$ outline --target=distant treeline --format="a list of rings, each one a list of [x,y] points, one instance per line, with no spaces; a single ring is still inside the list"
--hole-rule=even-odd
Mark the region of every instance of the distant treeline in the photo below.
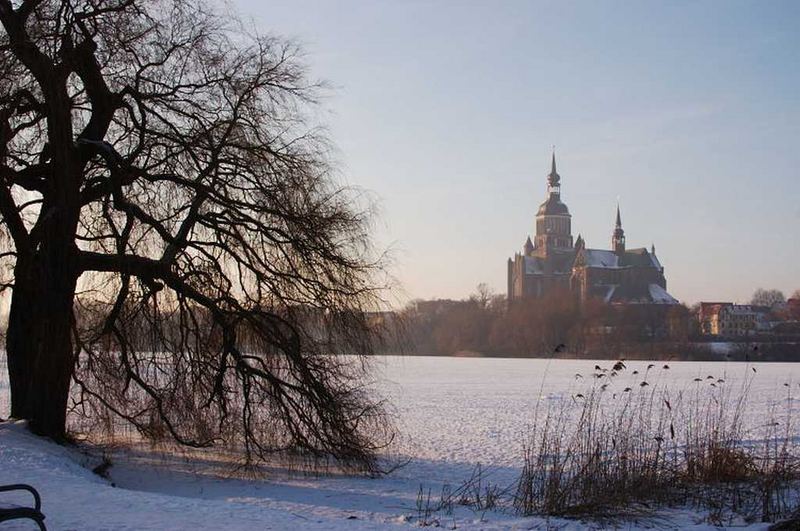
[[[363,314],[336,315],[301,306],[282,308],[288,322],[303,322],[307,333],[302,339],[313,343],[320,352],[326,351],[325,345],[347,344],[347,338],[329,334],[332,327],[324,325],[329,320],[367,322],[374,330],[374,344],[367,349],[379,354],[401,354],[435,356],[535,357],[603,359],[658,359],[756,361],[800,361],[800,338],[779,341],[766,337],[741,338],[737,343],[715,344],[712,337],[700,335],[696,315],[698,308],[688,308],[683,305],[654,305],[636,304],[616,306],[593,300],[580,304],[570,292],[552,292],[544,297],[508,303],[505,296],[495,294],[481,284],[475,293],[463,300],[440,299],[414,301],[400,311]],[[145,306],[122,309],[127,329],[128,348],[137,351],[167,351],[185,330],[181,325],[187,314],[176,307]],[[83,329],[96,329],[99,335],[106,323],[94,321],[100,302],[83,300],[75,308],[75,319]],[[209,316],[195,307],[190,330],[207,341],[217,342],[221,340]],[[246,325],[239,328],[241,347],[248,351],[269,353],[270,347],[257,340]],[[111,336],[105,336],[109,342],[103,348],[114,350],[120,349]],[[348,326],[338,326],[336,330],[347,330]]]
[[[682,305],[639,305],[611,306],[599,301],[589,301],[581,305],[570,292],[553,292],[544,297],[507,303],[506,297],[493,294],[483,286],[479,286],[478,291],[466,300],[445,300],[415,301],[397,315],[403,329],[405,351],[413,354],[450,356],[557,357],[600,357],[615,358],[627,354],[660,357],[663,349],[674,351],[676,346],[688,344],[689,309]]]

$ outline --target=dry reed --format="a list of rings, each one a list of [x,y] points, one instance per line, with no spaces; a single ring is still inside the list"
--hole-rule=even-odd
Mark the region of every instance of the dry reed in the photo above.
[[[524,465],[511,504],[518,514],[604,519],[630,516],[668,506],[688,505],[708,510],[708,522],[720,524],[738,519],[746,521],[774,521],[793,513],[797,508],[798,455],[792,443],[791,392],[787,386],[787,408],[773,407],[758,435],[744,422],[755,371],[747,368],[747,375],[737,387],[718,377],[695,378],[688,387],[677,392],[659,381],[659,372],[670,368],[651,366],[627,388],[617,384],[628,369],[622,360],[610,368],[597,367],[590,389],[572,396],[573,400],[548,409],[537,421],[524,447]]]

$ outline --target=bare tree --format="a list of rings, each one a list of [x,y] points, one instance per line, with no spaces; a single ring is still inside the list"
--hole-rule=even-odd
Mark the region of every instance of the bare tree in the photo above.
[[[346,462],[374,468],[374,449],[386,433],[381,409],[360,386],[364,360],[339,357],[370,353],[374,342],[364,313],[377,305],[383,264],[370,246],[368,205],[362,196],[338,184],[328,164],[326,137],[309,122],[319,86],[308,79],[296,45],[246,33],[232,20],[194,0],[0,0],[0,200],[5,286],[12,288],[7,347],[13,417],[29,420],[34,432],[63,440],[71,381],[76,408],[110,411],[149,437],[168,435],[186,445],[237,444],[259,458],[280,450],[332,456]]]
[[[493,324],[490,341],[496,350],[521,356],[532,357],[541,357],[560,356],[568,351],[575,352],[582,342],[580,331],[583,322],[576,299],[568,290],[555,290],[540,298],[529,298],[512,302]]]
[[[479,283],[476,288],[476,292],[469,296],[469,300],[477,304],[480,309],[484,310],[488,309],[490,305],[497,296],[489,286],[485,283]]]
[[[754,305],[766,306],[771,307],[776,304],[787,301],[784,295],[780,290],[774,289],[765,289],[759,288],[754,293],[751,300],[751,304]]]

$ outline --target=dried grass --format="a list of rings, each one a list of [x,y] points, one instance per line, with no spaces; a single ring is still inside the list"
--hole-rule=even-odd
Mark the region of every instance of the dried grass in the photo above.
[[[708,522],[719,524],[740,519],[746,521],[774,521],[792,514],[797,508],[798,455],[791,441],[791,409],[772,410],[761,438],[753,441],[753,433],[743,424],[754,373],[750,372],[739,386],[728,386],[723,378],[696,379],[687,388],[677,393],[657,383],[656,371],[669,369],[651,366],[637,385],[620,390],[607,382],[628,370],[622,361],[611,370],[598,367],[593,384],[587,391],[573,396],[573,401],[547,410],[535,423],[535,427],[524,447],[524,465],[511,503],[517,514],[603,519],[639,515],[667,506],[688,505],[708,510]],[[792,397],[787,389],[787,404]]]

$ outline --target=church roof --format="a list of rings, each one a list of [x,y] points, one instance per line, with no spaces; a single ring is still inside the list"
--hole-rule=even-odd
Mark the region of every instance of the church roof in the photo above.
[[[569,211],[566,205],[561,202],[559,195],[555,194],[550,194],[549,198],[544,202],[540,206],[537,213],[537,216],[546,215],[569,215]]]
[[[656,256],[652,254],[645,248],[636,248],[632,249],[626,250],[623,256],[623,266],[654,267],[661,268],[661,265],[655,257]]]
[[[608,268],[615,268],[620,267],[619,262],[619,256],[612,251],[607,250],[589,249],[584,249],[582,253],[587,267]]]
[[[663,266],[660,263],[660,262],[654,252],[650,252],[650,258],[653,264],[654,265],[659,268],[663,270]]]
[[[673,297],[663,288],[657,284],[649,284],[650,295],[654,303],[677,304],[678,300]]]
[[[644,248],[629,249],[619,255],[610,250],[590,249],[583,249],[581,253],[585,261],[586,267],[601,268],[645,267],[654,267],[660,269],[662,266],[656,257]]]

